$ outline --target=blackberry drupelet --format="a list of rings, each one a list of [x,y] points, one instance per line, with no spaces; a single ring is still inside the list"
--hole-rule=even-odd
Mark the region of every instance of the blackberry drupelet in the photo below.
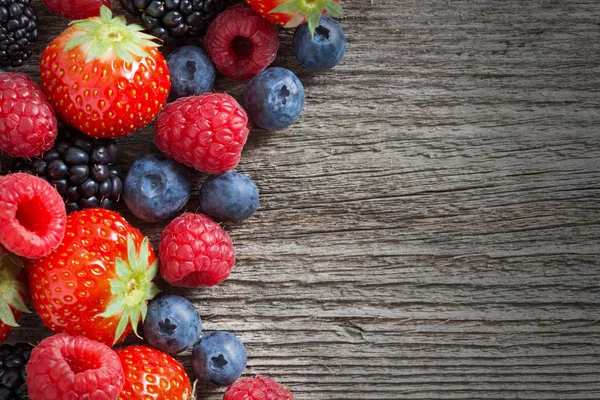
[[[167,44],[173,44],[176,40],[191,36],[201,35],[216,16],[226,8],[227,0],[120,0],[123,7],[131,14],[140,17],[142,26],[155,36],[161,39]]]
[[[32,54],[32,42],[37,39],[38,35],[37,24],[37,19],[33,9],[30,4],[32,0],[0,0],[0,66],[5,67],[17,67],[22,65]]]
[[[28,399],[27,390],[25,386],[25,381],[26,377],[25,366],[29,360],[33,346],[26,343],[18,343],[14,345],[4,344],[0,346],[0,399],[7,399],[24,400]]]
[[[81,209],[100,207],[110,209],[113,202],[119,200],[123,189],[123,185],[117,165],[117,146],[116,141],[109,139],[93,139],[72,128],[61,128],[54,146],[41,156],[30,160],[16,159],[13,164],[13,172],[23,172],[39,176],[51,183],[65,200],[68,214]]]

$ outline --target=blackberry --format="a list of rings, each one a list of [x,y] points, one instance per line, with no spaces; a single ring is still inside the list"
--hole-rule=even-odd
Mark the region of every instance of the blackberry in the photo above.
[[[119,0],[123,6],[130,14],[141,17],[141,25],[153,35],[159,38],[167,44],[173,44],[176,40],[191,36],[200,36],[216,16],[226,8],[227,0]]]
[[[17,67],[22,65],[32,54],[32,43],[38,38],[37,19],[33,9],[30,4],[32,0],[0,0],[0,66],[7,67]]]
[[[0,399],[5,399],[24,400],[28,399],[27,390],[25,386],[26,375],[25,366],[29,360],[31,352],[34,347],[26,343],[18,343],[14,345],[4,344],[0,345]]]
[[[81,209],[100,207],[110,209],[113,202],[119,200],[123,189],[123,185],[117,165],[117,146],[116,141],[109,139],[93,139],[72,128],[61,128],[54,146],[41,156],[29,160],[21,159],[15,159],[12,168],[14,172],[23,172],[39,176],[51,183],[65,200],[68,214]]]

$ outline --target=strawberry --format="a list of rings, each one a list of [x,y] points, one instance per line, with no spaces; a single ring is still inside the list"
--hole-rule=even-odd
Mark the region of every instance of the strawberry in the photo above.
[[[180,363],[168,354],[147,346],[133,346],[115,351],[121,360],[125,376],[125,384],[118,400],[140,400],[144,399],[163,400],[190,400],[196,398],[191,387],[189,378]]]
[[[25,303],[26,293],[25,281],[21,270],[23,265],[20,259],[16,256],[9,253],[0,245],[0,343],[4,342],[11,332],[13,327],[18,327],[17,321],[18,321],[22,312],[29,312]]]
[[[324,12],[328,12],[334,17],[338,18],[342,16],[343,10],[338,0],[246,0],[247,3],[262,17],[274,23],[283,25],[287,28],[291,28],[296,27],[302,23],[308,21],[310,31],[312,36],[313,35],[321,16]]]
[[[142,32],[142,27],[138,25],[127,25],[123,16],[113,18],[109,8],[101,6],[101,16],[75,22],[47,46],[42,55],[40,64],[42,89],[59,116],[66,122],[84,133],[95,138],[122,137],[145,126],[152,121],[166,103],[170,87],[170,77],[166,61],[156,48],[158,44],[151,41],[153,37]]]
[[[137,334],[137,323],[144,320],[147,312],[147,304],[159,291],[152,281],[158,271],[156,257],[148,240],[117,213],[97,208],[73,213],[68,216],[64,240],[56,250],[48,256],[40,259],[27,261],[26,275],[33,305],[43,322],[55,333],[65,332],[74,335],[81,335],[111,345],[122,341],[132,330]]]

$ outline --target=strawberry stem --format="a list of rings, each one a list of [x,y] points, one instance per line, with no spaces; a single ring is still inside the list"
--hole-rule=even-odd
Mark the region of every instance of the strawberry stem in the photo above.
[[[12,309],[22,312],[30,312],[24,302],[23,297],[26,293],[26,288],[22,281],[18,278],[24,265],[18,257],[7,252],[0,246],[0,321],[6,325],[13,327],[17,327],[18,325],[15,319]]]
[[[323,12],[325,9],[332,17],[339,18],[343,16],[343,9],[340,4],[333,0],[287,0],[270,11],[269,13],[277,13],[304,17],[308,22],[310,34],[314,37],[314,33]]]

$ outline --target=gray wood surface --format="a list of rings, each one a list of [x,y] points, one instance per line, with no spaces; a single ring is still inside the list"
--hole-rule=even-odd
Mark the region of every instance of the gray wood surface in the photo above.
[[[297,399],[600,399],[600,383],[600,1],[502,0],[346,0],[343,24],[349,39],[346,61],[330,73],[312,74],[302,69],[291,53],[291,32],[281,32],[282,46],[275,64],[296,70],[306,87],[307,103],[302,120],[288,130],[274,133],[253,129],[238,170],[253,177],[261,190],[261,206],[255,217],[243,224],[228,227],[238,252],[238,262],[230,279],[214,289],[177,291],[195,301],[207,330],[230,330],[245,340],[250,356],[246,375],[266,374],[290,386]],[[156,152],[151,127],[120,141],[124,167],[146,152]],[[42,37],[36,45],[36,55],[68,22],[47,12],[39,0],[33,0],[40,15]],[[10,339],[36,341],[49,333],[32,314]],[[157,245],[163,225],[143,224],[120,208]],[[240,96],[245,85],[220,78],[214,89]],[[222,390],[202,386],[198,399],[221,399]],[[196,173],[194,194],[187,210],[197,210],[199,186],[204,176]],[[39,77],[35,58],[22,70]],[[189,368],[189,352],[178,358]]]

